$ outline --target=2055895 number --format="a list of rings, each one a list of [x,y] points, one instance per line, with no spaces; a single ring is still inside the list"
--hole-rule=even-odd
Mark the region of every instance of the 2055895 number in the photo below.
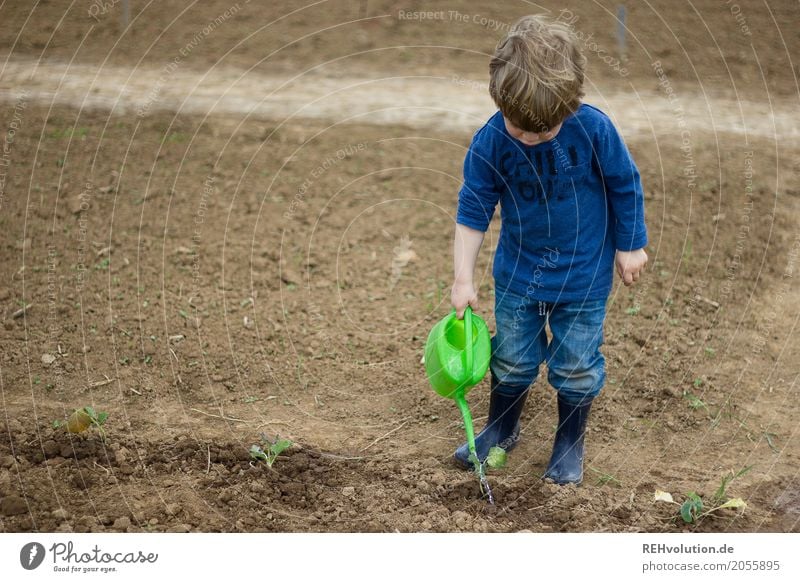
[[[729,562],[730,567],[730,571],[778,571],[780,568],[780,563],[776,560],[739,560]]]

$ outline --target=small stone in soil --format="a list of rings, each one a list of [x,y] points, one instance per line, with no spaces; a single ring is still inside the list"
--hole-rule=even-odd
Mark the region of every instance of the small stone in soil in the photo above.
[[[9,432],[13,435],[19,435],[24,432],[24,428],[22,424],[19,420],[15,419],[11,419],[7,421],[7,425]]]
[[[76,488],[82,490],[87,489],[91,487],[93,483],[93,478],[87,470],[86,472],[78,472],[74,474],[71,480],[72,485]]]
[[[54,457],[59,455],[61,447],[55,440],[48,440],[43,444],[43,448],[44,454],[48,457]]]
[[[86,515],[78,519],[77,523],[82,526],[87,528],[91,528],[96,527],[97,521],[95,517],[90,515]]]
[[[68,519],[69,515],[66,509],[62,508],[59,508],[53,511],[52,511],[51,515],[56,519],[60,521],[62,521]]]
[[[0,513],[5,516],[12,516],[27,513],[27,506],[24,499],[16,495],[12,495],[3,498],[0,502]]]
[[[122,465],[127,464],[128,456],[128,450],[124,448],[121,448],[115,452],[115,459],[118,465]]]

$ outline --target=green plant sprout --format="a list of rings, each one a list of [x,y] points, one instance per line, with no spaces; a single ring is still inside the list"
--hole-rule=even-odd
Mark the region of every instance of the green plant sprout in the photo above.
[[[682,257],[684,263],[688,263],[692,257],[692,242],[689,240],[687,240],[684,246]]]
[[[621,482],[616,478],[612,475],[605,473],[590,466],[589,469],[598,475],[597,486],[603,486],[609,484],[614,485],[618,487],[621,486]]]
[[[767,427],[766,429],[763,425],[760,425],[761,432],[760,436],[766,441],[770,449],[775,453],[780,453],[780,450],[776,446],[773,439],[779,435],[777,433],[769,432]],[[751,430],[745,425],[748,431],[746,436],[750,442],[756,443],[759,441],[753,437],[754,431]]]
[[[723,476],[721,480],[721,484],[715,492],[713,498],[715,504],[720,504],[725,498],[728,485],[734,480],[746,474],[752,469],[754,465],[750,465],[741,469],[735,474],[731,471],[730,474]]]
[[[774,434],[776,433],[772,433],[765,431],[763,432],[764,436],[768,444],[768,445],[773,452],[778,453],[780,452],[774,444],[772,438],[778,435]]]
[[[703,408],[707,410],[709,409],[705,402],[690,392],[684,389],[683,396],[687,399],[689,407],[695,410]]]
[[[485,462],[488,467],[495,469],[503,468],[507,462],[507,455],[505,449],[495,446],[490,449]]]
[[[267,464],[270,469],[281,453],[292,446],[293,442],[287,439],[282,439],[276,436],[274,441],[262,433],[260,436],[262,443],[261,447],[256,444],[252,445],[249,452],[252,459],[256,460],[260,460]]]
[[[686,500],[682,503],[676,502],[670,493],[662,490],[655,490],[654,501],[666,502],[680,506],[678,513],[685,523],[696,524],[704,518],[722,509],[731,508],[745,510],[748,504],[741,498],[727,498],[727,487],[735,479],[745,474],[752,469],[752,465],[742,469],[736,473],[731,473],[722,477],[720,485],[711,497],[710,506],[706,506],[702,497],[693,491],[686,493]]]
[[[103,426],[110,415],[106,412],[99,412],[90,406],[86,406],[74,410],[66,421],[58,420],[54,420],[52,424],[53,428],[57,429],[65,426],[68,432],[75,434],[83,432],[91,427],[95,427],[98,431],[103,441],[105,441],[106,435]]]

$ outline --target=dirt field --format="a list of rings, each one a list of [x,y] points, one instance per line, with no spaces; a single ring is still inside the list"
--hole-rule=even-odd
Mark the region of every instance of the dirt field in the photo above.
[[[0,531],[721,531],[800,531],[798,400],[800,292],[795,271],[800,260],[800,166],[796,127],[775,122],[774,112],[797,108],[795,7],[786,1],[736,14],[722,2],[657,2],[653,13],[631,6],[626,76],[614,71],[587,45],[593,93],[641,91],[670,103],[651,62],[660,60],[686,114],[708,97],[762,105],[741,110],[738,128],[698,122],[682,137],[680,111],[628,140],[646,186],[650,270],[635,288],[614,287],[605,331],[609,381],[594,407],[587,437],[586,479],[579,488],[542,483],[556,422],[555,395],[540,375],[525,410],[521,442],[506,468],[489,474],[497,504],[481,499],[476,478],[452,465],[451,456],[463,435],[457,408],[430,390],[420,360],[427,332],[449,309],[453,223],[463,157],[476,123],[462,128],[348,119],[348,110],[319,116],[229,108],[225,114],[175,113],[156,106],[141,115],[112,113],[100,103],[67,105],[50,89],[7,75],[12,64],[37,59],[159,71],[232,3],[210,2],[181,11],[184,3],[165,1],[141,16],[119,42],[119,5],[109,0],[107,13],[66,12],[67,2],[47,2],[32,17],[25,2],[6,3],[0,8],[1,108],[0,195],[2,328],[0,332]],[[503,24],[524,13],[501,14],[488,3],[449,2],[440,9],[468,16],[418,22],[397,16],[422,5],[385,2],[329,3],[288,15],[291,9],[239,3],[237,12],[206,34],[167,77],[254,68],[277,79],[341,58],[324,69],[327,75],[459,75],[483,81],[487,58]],[[726,492],[747,502],[746,511],[726,509],[689,527],[676,517],[676,507],[652,501],[657,488],[682,501],[693,490],[709,501],[724,476],[748,467]],[[578,14],[577,27],[614,51],[614,1]],[[52,424],[84,404],[109,413],[104,442],[95,430],[75,436]],[[494,329],[491,260],[500,227],[496,217],[479,259],[481,313]],[[262,433],[290,438],[296,444],[270,468],[252,464],[248,451]],[[479,426],[487,414],[488,378],[468,398]],[[62,83],[75,96],[77,76]],[[131,20],[145,3],[132,2]]]

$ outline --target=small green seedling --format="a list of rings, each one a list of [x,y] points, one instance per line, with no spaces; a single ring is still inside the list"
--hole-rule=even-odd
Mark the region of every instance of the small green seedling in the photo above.
[[[734,474],[731,470],[730,474],[723,476],[720,485],[714,495],[714,501],[716,505],[722,503],[726,496],[727,486],[734,480],[750,471],[753,467],[753,464],[742,469]]]
[[[689,391],[685,390],[684,389],[683,396],[687,399],[689,407],[695,410],[703,408],[708,410],[707,404],[698,397]]]
[[[685,523],[692,523],[697,521],[704,507],[702,499],[694,492],[687,492],[687,498],[680,507],[680,514]]]
[[[776,433],[769,432],[762,424],[760,427],[762,431],[761,435],[766,441],[771,450],[775,453],[780,453],[780,450],[776,447],[773,439],[778,436]],[[758,442],[753,439],[750,432],[748,432],[748,439],[752,442]]]
[[[730,482],[748,472],[753,466],[748,466],[735,473],[731,473],[723,477],[720,485],[711,498],[708,509],[702,497],[695,492],[688,492],[683,503],[676,502],[670,493],[662,490],[655,490],[654,500],[679,505],[679,515],[684,522],[697,524],[699,521],[717,511],[728,508],[740,508],[744,510],[748,504],[741,498],[727,498],[726,491]]]
[[[607,484],[613,485],[618,487],[621,486],[621,482],[617,478],[612,475],[596,469],[590,466],[589,469],[598,475],[597,486],[603,486]]]
[[[505,449],[495,446],[490,449],[486,460],[486,464],[493,469],[498,469],[502,468],[506,465],[507,461],[507,455]]]
[[[278,436],[274,441],[268,438],[265,434],[261,434],[262,446],[256,444],[252,445],[249,452],[251,457],[255,460],[260,460],[267,464],[270,469],[281,453],[292,446],[293,442],[287,439],[280,439]]]
[[[106,434],[103,427],[109,415],[107,412],[99,412],[90,406],[86,406],[74,410],[66,421],[57,420],[53,421],[53,428],[58,428],[65,426],[68,432],[75,434],[83,432],[93,426],[97,429],[100,434],[102,440],[105,440]]]

